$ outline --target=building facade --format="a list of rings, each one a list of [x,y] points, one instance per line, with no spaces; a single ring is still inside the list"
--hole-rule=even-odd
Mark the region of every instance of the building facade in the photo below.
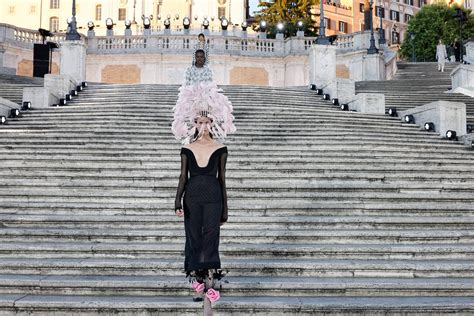
[[[97,35],[105,35],[106,31],[105,20],[110,17],[113,21],[115,34],[123,34],[126,20],[132,21],[132,34],[140,34],[143,29],[143,18],[148,17],[151,22],[151,28],[154,32],[161,31],[164,26],[164,21],[169,18],[172,30],[182,29],[184,16],[191,19],[191,29],[197,32],[202,29],[202,23],[205,17],[209,22],[209,30],[217,30],[221,27],[219,17],[224,16],[233,25],[239,25],[248,18],[249,0],[76,0],[76,13],[77,25],[80,33],[87,34],[87,25],[90,20],[95,24],[95,31]],[[41,28],[48,29],[54,32],[65,32],[67,28],[67,19],[71,16],[73,0],[0,0],[0,23],[5,23],[29,29],[36,29]]]
[[[387,43],[390,45],[400,44],[405,38],[409,20],[417,13],[424,4],[424,0],[402,0],[398,1],[390,0],[379,0],[374,2],[372,9],[374,31],[379,31],[381,21]],[[363,31],[365,26],[364,23],[364,12],[369,6],[368,1],[362,0],[331,0],[324,3],[324,10],[326,30],[326,35],[337,35]],[[319,8],[315,11],[319,14]]]

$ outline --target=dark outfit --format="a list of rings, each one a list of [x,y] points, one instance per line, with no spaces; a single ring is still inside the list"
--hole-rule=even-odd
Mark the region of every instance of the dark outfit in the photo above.
[[[460,62],[461,60],[461,43],[459,41],[455,41],[453,45],[454,50],[455,60],[456,62]]]
[[[219,255],[219,245],[220,223],[227,221],[228,214],[227,205],[227,199],[225,183],[225,169],[227,157],[227,147],[220,147],[211,154],[207,166],[203,167],[199,167],[193,153],[190,149],[182,147],[181,152],[181,173],[175,203],[175,209],[181,209],[181,198],[184,192],[184,220],[186,237],[185,252],[185,268],[186,272],[196,271],[202,269],[218,269],[221,267]]]

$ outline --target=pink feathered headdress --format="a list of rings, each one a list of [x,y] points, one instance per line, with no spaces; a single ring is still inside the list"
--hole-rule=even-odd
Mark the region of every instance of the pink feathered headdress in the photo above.
[[[172,124],[172,131],[176,139],[180,139],[184,143],[188,143],[194,136],[196,125],[196,119],[201,116],[205,116],[213,120],[213,122],[210,127],[210,132],[214,138],[222,142],[227,135],[236,131],[233,121],[234,118],[232,114],[233,109],[232,105],[226,96],[222,94],[215,83],[200,83],[195,85],[181,87],[176,105],[173,109],[174,111],[174,120]]]

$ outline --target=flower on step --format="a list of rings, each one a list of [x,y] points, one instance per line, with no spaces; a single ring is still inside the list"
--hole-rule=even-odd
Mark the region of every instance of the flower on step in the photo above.
[[[212,288],[210,288],[209,290],[208,288],[206,295],[210,302],[212,303],[220,299],[220,295],[219,291],[217,291]]]
[[[198,293],[202,293],[204,291],[205,287],[204,283],[201,283],[197,281],[193,281],[192,284],[192,288]]]

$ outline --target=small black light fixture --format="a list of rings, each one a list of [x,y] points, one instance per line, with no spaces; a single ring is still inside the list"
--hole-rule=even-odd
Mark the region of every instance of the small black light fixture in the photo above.
[[[111,18],[107,18],[106,21],[106,26],[108,30],[112,30],[113,29],[113,25],[114,23],[112,19]]]
[[[312,90],[316,91],[317,89],[316,85],[314,84],[310,84],[310,90]]]
[[[88,85],[87,81],[83,81],[82,83],[81,81],[81,86],[84,88],[88,87]]]
[[[70,94],[66,94],[65,97],[65,98],[67,101],[71,101],[72,100],[72,96]]]
[[[9,113],[9,117],[12,118],[18,117],[20,114],[20,110],[18,109],[10,109]]]
[[[323,89],[317,88],[319,89],[316,89],[317,96],[318,95],[323,95]]]
[[[424,125],[424,130],[429,132],[434,131],[435,131],[435,127],[434,123],[430,122],[426,122]]]
[[[285,27],[283,22],[278,22],[276,26],[278,34],[279,33],[283,33]]]
[[[344,111],[348,111],[349,109],[349,105],[347,104],[341,104],[340,107],[341,110]]]
[[[7,118],[4,116],[0,116],[0,124],[6,124]]]
[[[450,130],[449,129],[446,133],[446,138],[449,140],[458,140],[457,134],[456,131]]]
[[[266,32],[267,28],[267,22],[265,20],[261,20],[263,21],[260,21],[259,26],[260,32]]]
[[[128,18],[127,21],[126,19],[124,23],[126,28],[126,29],[130,29],[131,28],[131,24],[132,24],[130,20]]]
[[[334,106],[338,106],[339,105],[339,101],[338,98],[334,98],[332,99],[332,103]]]
[[[21,112],[22,111],[27,111],[31,109],[31,102],[29,101],[26,101],[22,102]]]
[[[184,29],[187,29],[185,30],[189,29],[191,22],[190,18],[186,16],[186,17],[183,18],[183,25]]]
[[[204,16],[203,22],[202,24],[203,28],[207,30],[209,26],[209,21],[206,16],[205,18]]]
[[[170,27],[171,23],[169,18],[166,18],[164,21],[165,30],[166,29],[170,29]]]
[[[72,96],[77,96],[78,94],[76,90],[72,90],[68,93]]]
[[[67,102],[66,98],[60,98],[59,103],[59,105],[63,106],[67,104]]]
[[[76,85],[76,91],[79,92],[83,91],[83,89],[82,85],[78,85],[77,87]]]
[[[390,107],[387,112],[389,116],[394,117],[398,116],[398,114],[396,108],[392,107]]]
[[[323,96],[323,100],[330,100],[330,95],[328,94],[324,94]]]
[[[241,25],[242,31],[245,31],[243,32],[247,31],[248,25],[249,24],[245,21],[243,21]]]
[[[297,30],[299,31],[303,31],[304,29],[304,25],[303,20],[302,22],[301,20],[297,22]]]
[[[415,123],[415,120],[413,115],[405,115],[404,118],[404,122],[407,123]]]
[[[89,31],[93,31],[95,26],[94,22],[93,21],[89,21],[87,24],[88,29]]]
[[[221,22],[221,27],[223,31],[226,31],[228,27],[229,23],[229,21],[224,17],[222,17]]]
[[[473,133],[474,131],[474,124],[468,124],[467,123],[466,128],[468,135],[469,133]]]
[[[151,21],[149,17],[145,17],[143,20],[143,25],[144,29],[150,29],[151,23]]]

